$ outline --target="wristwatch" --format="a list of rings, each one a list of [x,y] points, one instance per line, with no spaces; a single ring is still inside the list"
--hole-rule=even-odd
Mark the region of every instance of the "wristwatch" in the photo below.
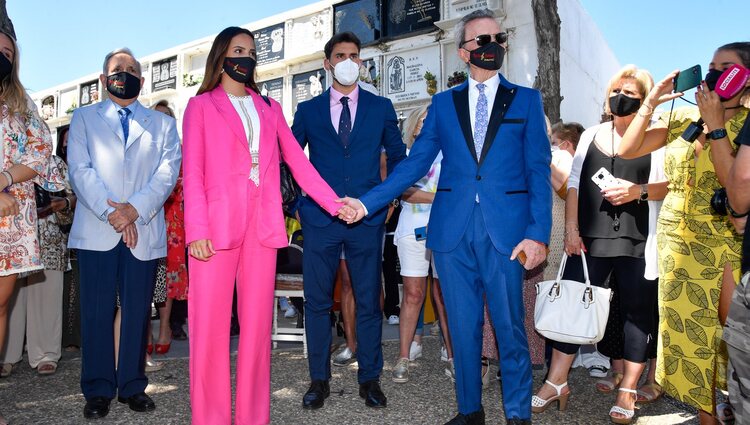
[[[648,186],[647,184],[643,184],[641,185],[640,186],[640,193],[639,202],[642,202],[647,200],[648,198]]]
[[[718,128],[706,134],[706,139],[709,140],[716,140],[721,139],[725,137],[727,137],[727,132],[725,128]]]

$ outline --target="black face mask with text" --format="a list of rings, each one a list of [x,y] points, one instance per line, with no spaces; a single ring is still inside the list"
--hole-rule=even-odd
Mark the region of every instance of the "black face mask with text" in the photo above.
[[[490,42],[469,52],[470,56],[470,63],[480,68],[488,70],[499,70],[502,66],[505,53],[505,48],[495,42]]]
[[[635,113],[641,105],[641,99],[630,97],[621,93],[609,98],[609,106],[612,114],[619,117],[624,117]]]
[[[7,77],[11,74],[12,70],[12,64],[10,60],[4,56],[5,55],[0,54],[0,81],[4,80]]]
[[[139,95],[141,88],[141,79],[125,71],[112,74],[107,77],[107,82],[106,86],[107,90],[111,95],[120,99],[131,99],[135,98]]]
[[[224,72],[226,72],[229,77],[238,82],[245,84],[251,80],[253,76],[256,63],[255,59],[249,57],[226,57],[224,61],[223,68]]]

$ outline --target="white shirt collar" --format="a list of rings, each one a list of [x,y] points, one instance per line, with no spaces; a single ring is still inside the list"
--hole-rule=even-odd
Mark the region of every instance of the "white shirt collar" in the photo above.
[[[496,92],[500,84],[499,73],[498,75],[485,81],[484,83],[486,87],[485,90],[491,90],[492,92]],[[469,89],[472,91],[476,91],[476,86],[480,83],[469,76]]]

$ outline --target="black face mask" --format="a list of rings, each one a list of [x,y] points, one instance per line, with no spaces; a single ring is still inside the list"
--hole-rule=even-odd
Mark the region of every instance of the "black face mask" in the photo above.
[[[0,54],[0,80],[3,80],[12,73],[12,64],[10,60],[4,56],[5,55]]]
[[[224,72],[226,72],[229,77],[238,82],[245,84],[251,80],[254,74],[254,70],[257,62],[251,57],[226,57],[224,61],[223,68]]]
[[[123,71],[107,76],[107,90],[111,95],[120,99],[131,99],[135,98],[139,95],[141,87],[141,79],[127,72]]]
[[[707,73],[704,79],[706,84],[710,91],[714,91],[720,77],[723,73],[723,71],[716,69],[710,69]]]
[[[469,52],[470,54],[470,63],[480,68],[488,70],[499,70],[502,66],[505,53],[505,49],[500,45],[495,42],[490,42]]]
[[[612,114],[619,117],[624,117],[635,113],[641,105],[641,99],[630,97],[621,93],[609,98],[609,106]]]

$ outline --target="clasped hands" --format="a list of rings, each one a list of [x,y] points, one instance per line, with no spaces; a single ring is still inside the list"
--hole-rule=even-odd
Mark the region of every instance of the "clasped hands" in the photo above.
[[[138,235],[135,223],[139,215],[138,211],[129,203],[118,203],[108,199],[107,204],[116,210],[107,215],[108,223],[114,228],[117,233],[121,233],[123,241],[129,249],[135,248],[137,244]]]

